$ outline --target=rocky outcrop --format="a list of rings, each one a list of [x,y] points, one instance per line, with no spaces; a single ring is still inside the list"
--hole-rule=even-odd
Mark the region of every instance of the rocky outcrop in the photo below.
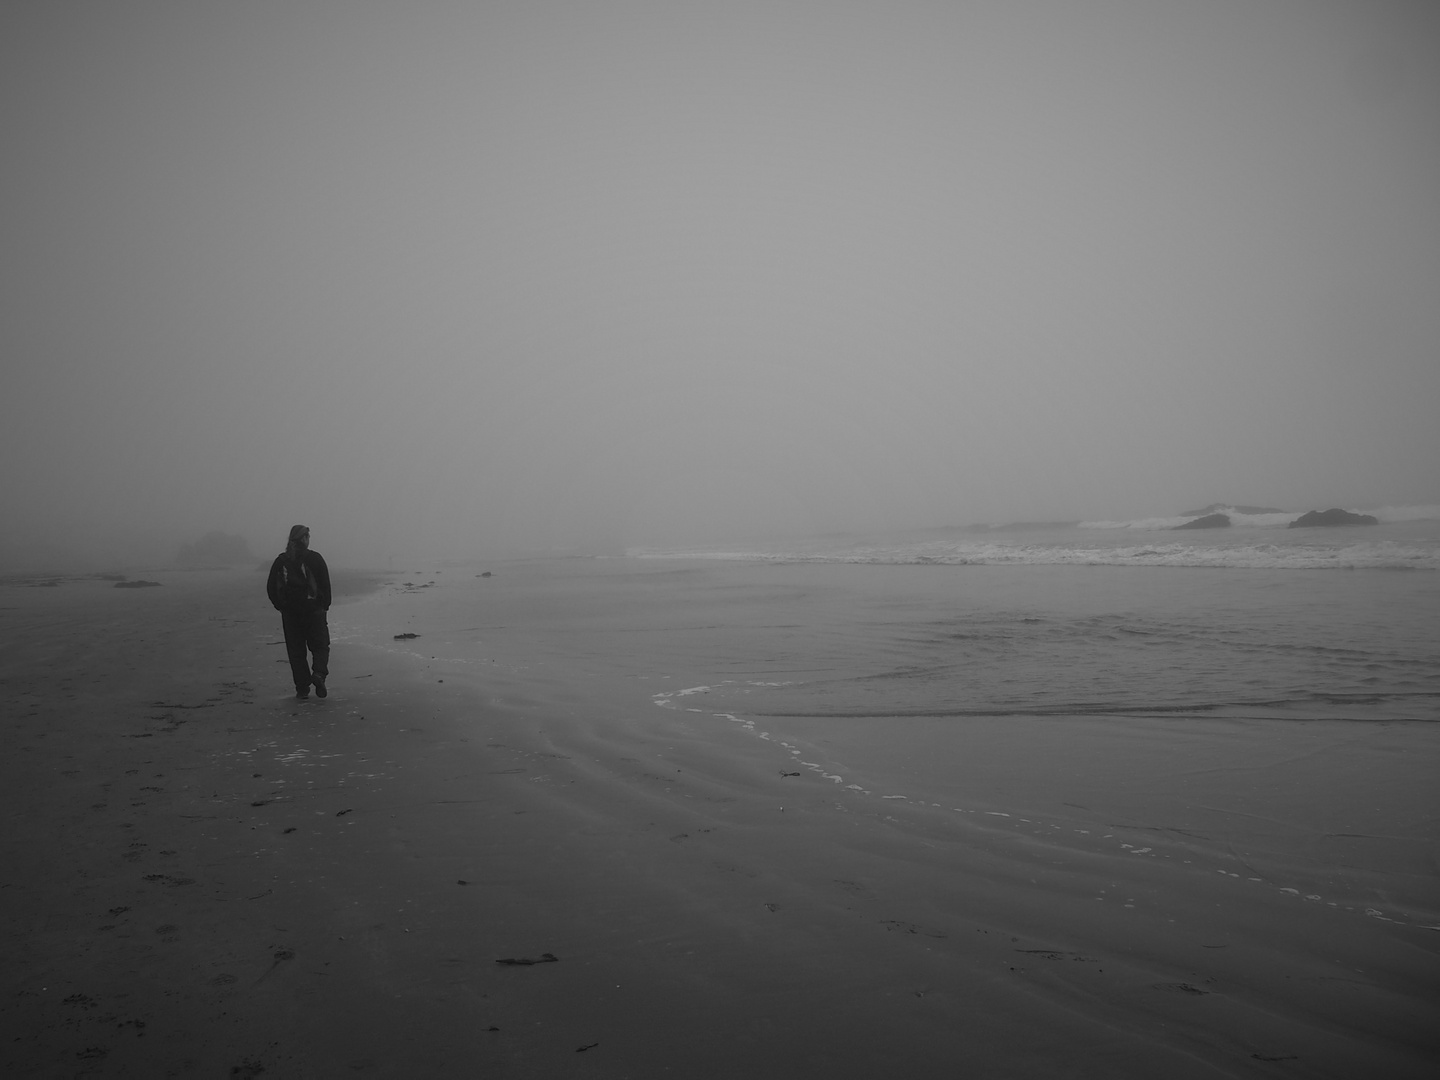
[[[1174,527],[1172,531],[1195,529],[1204,529],[1230,527],[1232,523],[1228,515],[1221,513],[1212,513]]]
[[[1341,526],[1358,525],[1378,525],[1380,521],[1374,516],[1352,513],[1339,508],[1332,508],[1324,511],[1311,511],[1289,523],[1288,528]]]

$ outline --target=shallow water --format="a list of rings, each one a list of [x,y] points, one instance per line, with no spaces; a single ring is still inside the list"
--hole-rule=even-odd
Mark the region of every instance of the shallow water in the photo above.
[[[424,604],[427,637],[398,649],[474,663],[497,649],[511,653],[526,641],[547,642],[546,655],[570,639],[581,653],[634,676],[684,676],[708,683],[745,682],[747,712],[816,716],[1134,715],[1250,717],[1275,720],[1440,721],[1440,575],[1423,573],[1123,568],[1100,566],[963,566],[670,562],[618,559],[512,563],[499,578],[481,579],[465,569],[412,576],[356,610],[375,633],[396,628]]]
[[[806,632],[774,633],[776,647],[835,664],[834,677],[816,673],[767,692],[752,708],[769,713],[820,715],[1219,715],[1275,719],[1440,720],[1440,583],[1431,575],[1286,571],[1143,570],[1105,567],[1034,566],[816,568],[815,590],[833,595],[811,602],[828,606],[825,644],[807,640]]]

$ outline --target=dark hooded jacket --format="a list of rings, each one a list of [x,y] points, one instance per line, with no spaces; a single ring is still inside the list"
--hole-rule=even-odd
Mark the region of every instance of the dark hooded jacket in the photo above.
[[[319,553],[309,550],[300,550],[296,558],[288,550],[276,557],[271,567],[267,584],[267,595],[276,610],[302,614],[327,611],[331,605],[331,585],[327,564]]]

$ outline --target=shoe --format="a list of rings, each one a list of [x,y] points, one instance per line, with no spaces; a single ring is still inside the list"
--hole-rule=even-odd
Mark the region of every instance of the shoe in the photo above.
[[[295,696],[297,700],[308,700],[309,696],[309,690],[308,686],[303,688],[297,688]]]
[[[325,676],[316,675],[312,678],[316,694],[320,698],[326,698],[328,694],[325,682]]]

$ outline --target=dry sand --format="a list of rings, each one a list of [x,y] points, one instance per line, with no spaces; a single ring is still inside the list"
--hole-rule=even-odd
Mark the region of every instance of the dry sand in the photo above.
[[[906,800],[842,799],[823,778],[776,769],[776,746],[684,710],[637,711],[623,683],[516,675],[458,680],[372,646],[338,644],[328,700],[293,701],[279,633],[258,573],[149,573],[162,587],[124,590],[94,579],[0,590],[5,821],[2,1075],[154,1077],[1430,1077],[1437,1066],[1436,932],[1362,917],[1217,875],[1183,877],[1114,843],[1051,842],[1034,830]],[[994,762],[1025,758],[1028,792],[1003,791],[1010,769],[972,768],[997,805],[1043,805],[1048,772],[1070,757],[1114,761],[1121,736],[1100,720],[1077,726],[1040,761],[1024,724],[975,730]],[[1216,755],[1224,733],[1196,729],[1185,752]],[[863,753],[867,733],[812,733]],[[554,655],[534,658],[540,671],[564,666]]]

